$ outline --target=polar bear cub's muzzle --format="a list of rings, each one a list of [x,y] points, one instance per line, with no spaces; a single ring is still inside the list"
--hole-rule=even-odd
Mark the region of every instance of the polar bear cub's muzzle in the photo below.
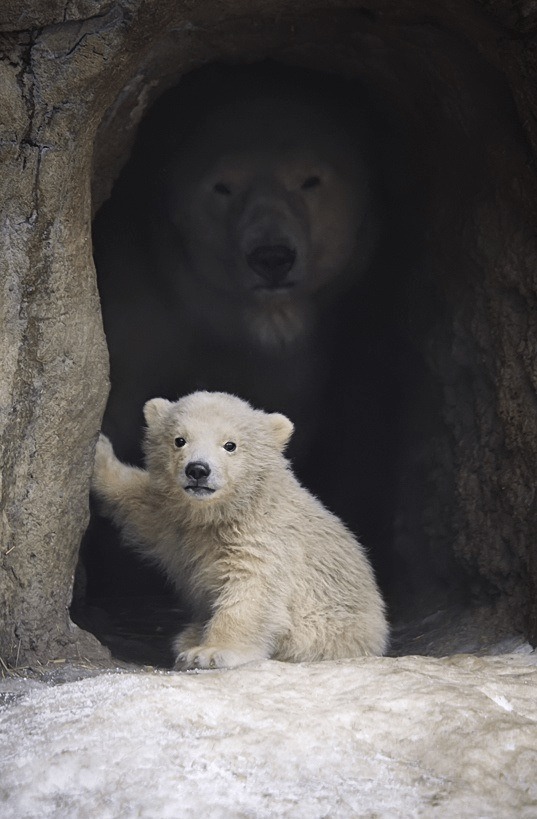
[[[200,499],[208,498],[216,492],[219,487],[214,484],[214,476],[210,466],[205,460],[191,460],[186,465],[184,471],[185,482],[183,484],[184,490],[191,496]]]

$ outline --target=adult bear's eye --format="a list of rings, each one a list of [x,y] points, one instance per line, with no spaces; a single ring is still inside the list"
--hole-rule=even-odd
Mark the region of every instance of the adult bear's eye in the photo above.
[[[231,195],[231,191],[229,187],[224,184],[219,182],[214,185],[213,189],[216,193],[227,196]]]
[[[319,176],[309,176],[302,184],[302,189],[310,189],[316,187],[320,185],[321,181]]]
[[[235,443],[231,441],[227,441],[223,446],[223,447],[226,451],[231,452],[235,451],[237,447]]]
[[[186,442],[186,440],[182,437],[176,437],[174,441],[176,448],[181,448],[185,446]]]

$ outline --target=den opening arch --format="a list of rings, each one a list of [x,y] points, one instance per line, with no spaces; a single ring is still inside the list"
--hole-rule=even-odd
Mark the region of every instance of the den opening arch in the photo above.
[[[302,69],[355,85],[357,98],[369,97],[371,125],[380,148],[374,155],[383,195],[381,246],[364,285],[355,288],[351,310],[356,323],[370,322],[363,333],[346,340],[349,388],[338,402],[343,443],[364,418],[357,410],[373,384],[375,425],[361,431],[383,451],[363,462],[375,489],[360,508],[364,487],[347,464],[344,481],[319,481],[320,494],[356,528],[362,531],[391,607],[396,650],[433,651],[479,648],[523,628],[526,589],[520,579],[527,567],[527,556],[519,545],[516,503],[527,504],[528,497],[511,498],[506,509],[498,509],[497,484],[501,458],[517,460],[521,452],[509,452],[497,399],[497,353],[483,342],[483,334],[490,336],[490,301],[504,302],[500,312],[517,310],[502,281],[502,249],[491,243],[495,222],[502,222],[505,245],[514,240],[504,219],[517,220],[509,194],[512,176],[521,173],[527,149],[503,78],[463,39],[431,25],[383,31],[374,14],[345,11],[328,19],[321,12],[302,19],[303,43],[285,31],[259,26],[253,38],[234,28],[232,49],[214,48],[189,73],[177,68],[169,51],[174,32],[154,52],[152,69],[156,78],[136,90],[155,99],[212,61],[254,70],[263,56],[292,71]],[[95,155],[95,202],[110,193],[111,165],[119,169],[136,137],[124,127],[138,118],[127,88],[103,124]],[[94,591],[113,597],[131,582],[120,564],[116,582],[99,584],[99,558],[87,557]],[[420,641],[412,629],[423,632],[422,617],[432,618],[436,628]],[[134,582],[136,593],[165,592],[157,585]],[[372,502],[378,505],[377,520],[371,523],[366,512]],[[302,476],[316,490],[316,474]]]
[[[79,540],[85,521],[91,452],[104,402],[104,360],[94,324],[96,309],[88,242],[88,174],[93,154],[93,211],[107,199],[133,145],[140,120],[153,100],[191,71],[216,59],[244,65],[264,57],[361,82],[393,138],[392,166],[405,165],[405,174],[392,176],[391,199],[407,212],[413,259],[397,289],[397,326],[411,352],[410,382],[405,381],[399,412],[393,512],[393,555],[398,558],[397,594],[392,599],[396,624],[437,611],[438,594],[457,588],[468,592],[495,636],[519,630],[535,639],[535,533],[534,465],[536,456],[534,324],[535,284],[535,176],[521,122],[531,138],[531,93],[523,76],[531,65],[504,36],[507,30],[531,33],[530,22],[516,20],[501,4],[443,3],[424,17],[421,3],[371,2],[367,8],[314,8],[305,0],[289,12],[282,3],[236,3],[224,12],[209,2],[200,10],[133,0],[128,3],[100,4],[96,16],[83,20],[71,11],[57,15],[54,8],[4,13],[14,83],[5,86],[15,100],[13,126],[22,149],[13,161],[9,206],[19,197],[24,215],[11,221],[20,246],[11,241],[10,256],[21,254],[23,288],[8,291],[6,301],[30,328],[20,348],[9,323],[6,380],[10,408],[2,441],[5,499],[3,519],[9,543],[1,556],[6,598],[1,654],[14,662],[63,656],[73,639],[66,615]],[[59,321],[64,357],[51,356],[58,345],[50,316],[75,314],[87,331],[80,340]],[[462,622],[459,616],[445,641],[407,642],[400,650],[448,651],[462,644],[452,639]],[[56,422],[58,403],[85,405],[76,423]],[[20,363],[17,377],[10,381],[11,361]],[[496,21],[487,16],[484,6],[497,8]],[[79,342],[91,349],[92,369]],[[478,614],[471,620],[473,636],[480,627]],[[406,604],[424,597],[423,607]],[[35,34],[18,34],[26,24]],[[15,69],[26,81],[18,84]]]

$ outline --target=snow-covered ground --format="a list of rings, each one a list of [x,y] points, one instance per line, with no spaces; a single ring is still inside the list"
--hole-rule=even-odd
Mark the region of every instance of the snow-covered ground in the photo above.
[[[109,673],[59,685],[12,679],[0,683],[5,703],[0,710],[0,815],[5,819],[60,817],[64,819],[177,819],[181,817],[391,817],[537,817],[537,655],[526,649],[517,654],[483,657],[461,655],[443,659],[420,657],[383,658],[296,665],[268,661],[233,670],[195,673],[141,672]]]

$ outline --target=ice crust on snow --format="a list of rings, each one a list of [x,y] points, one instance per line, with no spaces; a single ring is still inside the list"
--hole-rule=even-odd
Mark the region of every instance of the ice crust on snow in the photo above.
[[[0,709],[0,812],[3,818],[114,819],[173,819],[188,815],[208,817],[408,817],[536,817],[537,809],[537,654],[523,654],[481,657],[462,655],[441,659],[422,657],[378,658],[296,665],[269,661],[227,671],[192,673],[154,672],[110,673],[56,686],[10,681],[0,683],[7,703]]]

